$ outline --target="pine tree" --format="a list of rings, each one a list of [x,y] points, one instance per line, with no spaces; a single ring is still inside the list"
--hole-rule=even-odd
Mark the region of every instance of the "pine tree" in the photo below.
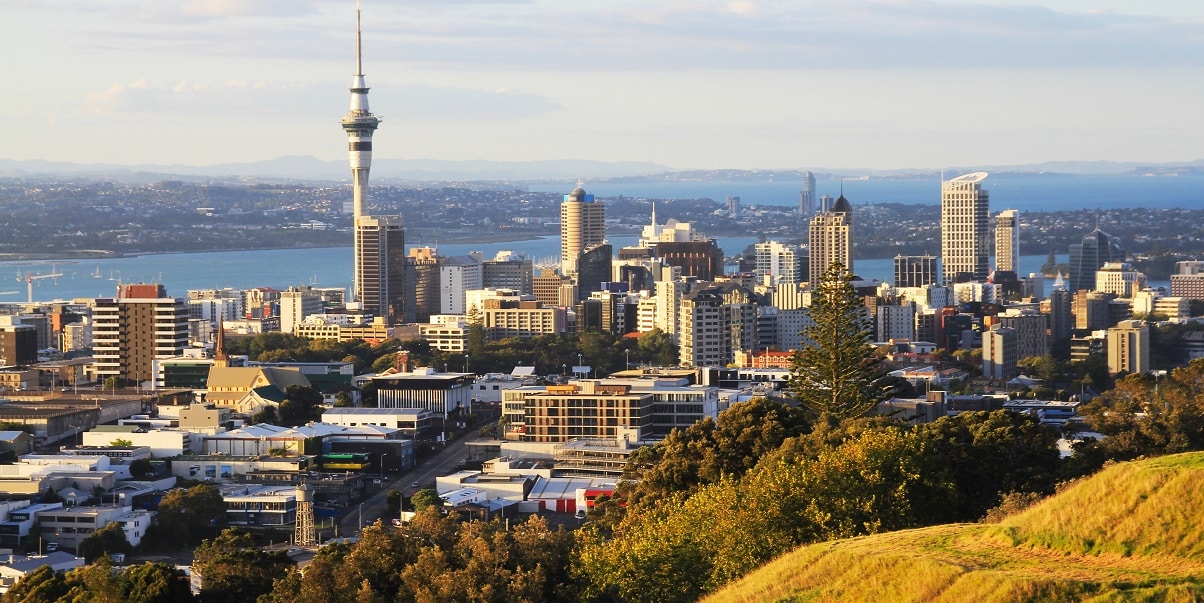
[[[802,334],[814,342],[793,354],[789,385],[791,392],[801,405],[815,415],[830,415],[838,419],[861,416],[873,408],[880,399],[875,383],[881,359],[870,344],[870,323],[866,309],[856,295],[852,283],[852,275],[841,263],[833,263],[824,273],[814,291],[810,311],[813,324],[806,327]]]

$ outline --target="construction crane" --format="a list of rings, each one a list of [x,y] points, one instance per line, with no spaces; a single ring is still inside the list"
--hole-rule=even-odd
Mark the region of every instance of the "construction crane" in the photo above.
[[[33,285],[35,280],[60,277],[64,276],[61,272],[53,271],[51,273],[35,275],[31,273],[27,272],[24,278],[18,276],[18,281],[23,280],[27,283],[28,293],[28,303],[33,304]]]

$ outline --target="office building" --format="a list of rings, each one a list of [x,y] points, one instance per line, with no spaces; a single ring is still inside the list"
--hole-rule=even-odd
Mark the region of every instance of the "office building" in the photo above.
[[[666,265],[680,268],[680,276],[687,277],[693,277],[700,281],[708,281],[713,280],[723,275],[723,252],[718,246],[714,239],[662,242],[657,243],[655,247],[655,255]]]
[[[441,258],[437,254],[436,250],[430,247],[411,247],[406,258],[406,296],[405,315],[407,323],[424,323],[440,313],[440,276],[439,265]]]
[[[382,318],[389,325],[398,324],[404,320],[407,260],[404,244],[404,231],[400,216],[362,216],[356,219],[356,262],[358,293],[356,298],[364,312]]]
[[[1109,373],[1114,374],[1121,372],[1138,373],[1150,370],[1150,339],[1149,328],[1143,321],[1131,320],[1126,320],[1107,330],[1107,361]]]
[[[814,289],[818,281],[832,263],[841,263],[849,273],[853,271],[852,257],[853,217],[851,204],[842,194],[833,204],[829,210],[818,215],[811,220],[809,228],[809,286]]]
[[[1049,299],[1049,330],[1051,341],[1056,342],[1069,338],[1076,327],[1071,293],[1067,289],[1060,273],[1055,280]]]
[[[943,282],[947,284],[960,281],[986,281],[989,273],[988,257],[989,253],[988,242],[989,198],[988,191],[982,188],[982,182],[988,176],[984,171],[964,175],[942,183],[941,210],[941,258]]]
[[[511,289],[523,294],[533,294],[533,262],[524,255],[504,250],[498,251],[493,260],[487,260],[482,263],[482,280],[484,288],[503,289]]]
[[[1108,262],[1120,262],[1124,260],[1124,253],[1112,238],[1097,228],[1083,238],[1082,242],[1070,246],[1069,253],[1069,277],[1068,290],[1072,293],[1082,290],[1091,289],[1095,284],[1095,273]]]
[[[1191,300],[1204,300],[1204,261],[1178,261],[1176,265],[1176,272],[1170,276],[1170,295]]]
[[[587,194],[580,185],[569,194],[564,196],[561,206],[561,274],[570,275],[578,273],[578,264],[581,254],[588,249],[604,242],[605,236],[604,205],[596,201],[593,194]]]
[[[23,324],[19,318],[11,316],[0,316],[0,366],[26,365],[37,362],[37,333],[35,326]]]
[[[800,194],[800,200],[798,212],[800,217],[804,220],[808,220],[815,214],[816,192],[816,180],[812,172],[806,170],[802,176],[802,188]]]
[[[587,247],[578,255],[576,280],[577,290],[577,301],[581,301],[589,298],[592,292],[601,290],[602,283],[612,281],[613,248],[610,244],[601,243]]]
[[[93,300],[93,347],[97,379],[103,379],[110,377],[139,382],[153,379],[153,359],[180,356],[188,345],[188,312],[183,299],[168,297],[163,286],[156,284],[130,284],[121,286],[118,298],[102,298]]]
[[[1106,262],[1096,273],[1094,290],[1111,294],[1121,298],[1131,299],[1135,293],[1146,287],[1145,275],[1133,269],[1130,264],[1121,262]]]
[[[307,316],[323,313],[324,309],[320,293],[308,287],[301,288],[291,287],[280,295],[280,328],[283,333],[293,333],[296,325],[304,321]]]
[[[996,216],[995,231],[995,245],[996,271],[1009,271],[1019,273],[1019,240],[1020,224],[1017,210],[1009,209],[1000,213]]]
[[[937,263],[937,258],[931,255],[913,256],[898,255],[894,259],[894,286],[899,287],[922,287],[937,284],[938,280]]]

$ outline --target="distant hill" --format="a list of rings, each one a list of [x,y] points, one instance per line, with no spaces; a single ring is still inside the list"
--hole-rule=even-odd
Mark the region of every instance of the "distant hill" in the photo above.
[[[1089,600],[1194,601],[1204,599],[1204,453],[1189,453],[1115,465],[998,524],[956,524],[889,533],[800,547],[707,598],[707,602],[848,601],[1050,601]]]
[[[150,178],[181,176],[223,178],[242,178],[247,177],[315,181],[350,181],[350,173],[346,159],[326,161],[309,156],[287,156],[258,162],[217,164],[205,166],[169,165],[140,165],[84,164],[61,162],[0,160],[0,176],[23,176],[68,175],[100,177],[126,181],[146,181]],[[611,162],[580,160],[517,161],[449,161],[420,159],[410,160],[374,158],[372,176],[375,182],[394,180],[421,181],[503,181],[549,179],[566,180],[641,175],[667,172],[673,168],[646,162]]]

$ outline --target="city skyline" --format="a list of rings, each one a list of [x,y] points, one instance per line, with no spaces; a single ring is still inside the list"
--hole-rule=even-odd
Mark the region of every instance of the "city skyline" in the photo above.
[[[1204,7],[1183,1],[1136,7],[1122,2],[920,2],[792,3],[782,6],[748,0],[720,3],[448,2],[366,2],[374,108],[388,119],[391,135],[375,149],[378,159],[647,161],[678,168],[856,166],[882,169],[1070,160],[1195,161],[1204,125],[1191,118],[1204,96],[1204,83],[1194,76],[1204,58]],[[265,160],[292,154],[337,159],[330,107],[342,104],[353,43],[354,1],[194,1],[177,3],[55,1],[7,4],[3,28],[9,55],[38,58],[11,62],[12,93],[0,101],[0,117],[8,134],[0,144],[0,159],[197,165]],[[564,155],[565,138],[590,141]]]

